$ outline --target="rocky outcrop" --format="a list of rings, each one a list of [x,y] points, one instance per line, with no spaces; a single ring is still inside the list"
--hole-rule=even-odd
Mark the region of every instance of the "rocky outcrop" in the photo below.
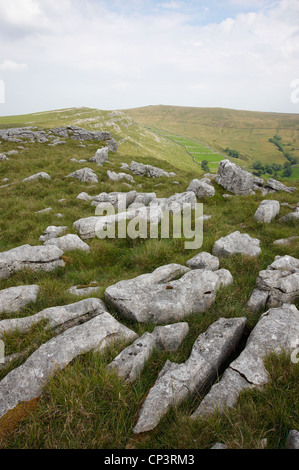
[[[79,180],[83,182],[92,183],[98,183],[98,178],[94,171],[87,167],[82,169],[81,169],[74,172],[66,176],[66,178],[74,178]]]
[[[158,268],[150,274],[144,274],[133,279],[118,282],[118,283],[107,288],[105,292],[105,300],[110,303],[126,317],[142,323],[153,322],[160,324],[164,324],[173,321],[179,321],[191,314],[206,311],[213,303],[215,299],[217,290],[223,285],[230,285],[233,281],[232,277],[227,270],[221,270],[213,272],[208,270],[190,270],[183,266],[175,264],[171,264]],[[179,280],[176,278],[182,276]]]
[[[132,176],[125,173],[118,173],[108,170],[107,173],[108,178],[112,181],[113,181],[117,182],[122,180],[123,178],[131,183],[134,183],[134,180]]]
[[[30,269],[36,271],[42,270],[47,271],[51,271],[60,266],[64,268],[65,263],[61,258],[64,252],[57,247],[51,246],[36,246],[24,245],[5,252],[0,253],[0,279],[7,278],[13,274],[23,269]]]
[[[225,257],[231,256],[236,254],[240,254],[252,257],[256,257],[260,255],[261,251],[260,246],[260,240],[251,237],[247,234],[241,234],[238,230],[226,236],[221,238],[214,244],[212,252],[214,256]]]
[[[133,430],[135,434],[149,431],[155,428],[161,419],[168,411],[171,406],[179,404],[190,395],[196,392],[201,392],[211,383],[216,379],[223,366],[239,343],[242,336],[246,322],[246,318],[239,318],[229,319],[221,318],[209,327],[207,331],[199,336],[194,344],[190,357],[184,364],[177,364],[167,361],[164,367],[160,373],[154,385],[149,392],[141,409],[139,416],[138,422]]]
[[[244,390],[251,388],[263,387],[269,380],[269,375],[264,364],[264,360],[267,355],[274,352],[278,354],[284,350],[289,351],[293,344],[299,344],[299,312],[294,305],[285,304],[281,307],[271,309],[262,315],[259,321],[251,333],[246,344],[246,347],[237,359],[231,363],[224,373],[220,381],[212,387],[209,393],[205,396],[192,418],[202,417],[210,414],[216,411],[223,412],[226,407],[232,407],[236,406],[240,393]]]
[[[178,323],[176,324],[156,327],[152,333],[146,332],[131,345],[124,349],[108,366],[109,369],[115,370],[117,374],[127,382],[132,382],[136,380],[142,371],[146,363],[154,350],[162,349],[170,351],[175,351],[178,349],[188,333],[189,327],[187,323]]]
[[[27,304],[32,302],[36,302],[38,294],[40,289],[38,285],[32,285],[28,286],[22,285],[24,286],[14,287],[8,288],[0,291],[0,313],[15,313],[21,311]]]
[[[131,172],[137,176],[145,176],[154,178],[163,177],[168,177],[168,178],[172,176],[171,174],[157,167],[154,167],[150,165],[147,165],[133,161],[132,161],[130,166],[128,166],[128,168]]]
[[[279,214],[280,210],[280,204],[278,201],[274,200],[263,200],[260,204],[256,212],[255,213],[254,218],[257,222],[268,223],[269,223]]]
[[[122,325],[114,318],[109,313],[105,311],[91,320],[83,324],[69,329],[62,334],[52,339],[40,347],[28,358],[24,364],[7,374],[0,383],[0,418],[18,405],[23,402],[28,402],[40,396],[44,387],[55,372],[55,371],[63,369],[76,357],[89,351],[102,351],[113,342],[122,340],[128,342],[134,340],[137,335],[131,330]]]
[[[275,191],[283,191],[288,193],[292,193],[298,189],[295,187],[288,187],[282,183],[274,179],[270,178],[265,184],[265,188],[268,189]]]
[[[44,245],[49,246],[56,246],[64,252],[77,250],[82,251],[90,252],[90,248],[89,245],[82,241],[77,235],[73,234],[69,234],[58,238],[52,238],[44,242]]]
[[[285,303],[294,303],[299,296],[299,260],[290,256],[287,255],[283,256],[276,256],[275,261],[264,270],[260,271],[259,275],[256,282],[256,286],[247,304],[247,308],[252,312],[259,312],[266,308],[277,307],[282,305]]]

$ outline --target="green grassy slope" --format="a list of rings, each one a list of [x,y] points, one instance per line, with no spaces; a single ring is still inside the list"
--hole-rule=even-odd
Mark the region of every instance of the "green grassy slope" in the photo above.
[[[290,144],[287,148],[291,150],[291,154],[299,159],[299,114],[266,113],[215,108],[200,108],[169,106],[150,106],[146,107],[123,110],[126,114],[141,124],[154,127],[192,139],[209,146],[222,154],[227,147],[237,150],[243,155],[238,164],[249,167],[254,161],[259,160],[265,163],[274,162],[283,164],[288,160],[267,140],[276,134],[280,135],[285,145]]]
[[[136,123],[133,119],[118,111],[104,111],[96,109],[84,108],[71,108],[66,109],[16,116],[0,117],[0,128],[30,126],[35,126],[43,128],[52,128],[61,126],[74,125],[85,128],[89,130],[102,130],[109,131],[112,137],[116,139],[119,145],[119,153],[133,158],[146,158],[151,157],[168,162],[176,168],[189,170],[201,174],[200,165],[196,165],[183,147],[177,145],[165,137],[161,136],[141,125]]]

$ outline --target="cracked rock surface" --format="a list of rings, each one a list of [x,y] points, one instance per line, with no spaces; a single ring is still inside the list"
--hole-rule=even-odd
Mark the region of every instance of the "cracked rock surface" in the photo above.
[[[223,412],[226,407],[234,407],[237,403],[241,391],[250,388],[261,387],[268,383],[269,376],[264,364],[264,360],[267,354],[274,352],[278,354],[284,350],[289,351],[297,345],[299,345],[299,312],[294,305],[285,304],[279,308],[274,308],[263,314],[247,340],[246,347],[236,360],[231,363],[224,373],[219,383],[215,384],[199,405],[192,418],[208,415],[218,409],[219,412]]]
[[[221,318],[209,327],[206,332],[200,335],[194,343],[190,357],[185,363],[177,364],[167,361],[164,367],[160,373],[154,385],[149,392],[143,405],[140,412],[138,421],[134,429],[134,433],[139,433],[149,431],[155,428],[161,419],[168,411],[171,405],[178,405],[191,394],[205,389],[217,376],[223,364],[231,354],[238,344],[242,336],[246,322],[246,318],[239,318],[229,319]]]
[[[278,201],[272,200],[263,200],[260,204],[256,212],[255,211],[254,219],[259,222],[265,223],[269,223],[279,214],[280,210],[280,204]]]
[[[14,287],[8,288],[0,291],[0,313],[14,313],[18,312],[24,308],[28,303],[32,302],[36,302],[39,292],[40,288],[36,285],[25,286]]]
[[[241,234],[238,230],[226,236],[221,238],[214,244],[212,252],[214,256],[225,257],[231,256],[237,254],[241,254],[253,257],[259,256],[261,252],[260,246],[260,240],[251,237],[247,234]]]
[[[195,313],[206,311],[213,303],[215,299],[217,290],[223,285],[227,285],[231,284],[233,280],[231,274],[226,270],[221,270],[213,272],[208,270],[190,270],[183,266],[175,264],[170,264],[156,269],[151,273],[142,275],[130,280],[121,281],[107,288],[105,292],[105,299],[121,312],[124,316],[131,319],[142,323],[151,321],[159,324],[163,324],[173,321],[179,321],[188,315]],[[175,279],[179,276],[183,276],[179,279]]]

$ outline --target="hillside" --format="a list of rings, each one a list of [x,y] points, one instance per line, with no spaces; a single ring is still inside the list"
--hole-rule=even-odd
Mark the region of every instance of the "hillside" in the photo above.
[[[0,449],[127,449],[130,455],[135,449],[162,450],[193,449],[209,449],[218,442],[230,449],[285,449],[289,431],[298,429],[299,364],[290,353],[298,353],[299,336],[298,181],[281,186],[279,182],[257,180],[239,168],[227,185],[223,174],[219,185],[212,176],[198,182],[202,171],[183,147],[145,127],[123,113],[82,108],[0,118],[0,128],[38,126],[35,140],[0,138]],[[97,224],[105,226],[129,212],[126,228],[140,229],[153,203],[157,206],[152,218],[156,224],[164,209],[170,212],[168,222],[173,223],[175,213],[180,214],[187,200],[192,206],[190,225],[195,223],[197,203],[203,207],[203,244],[195,249],[186,247],[187,234],[174,235],[172,225],[168,233],[152,233],[146,223],[144,234],[127,233],[122,238],[116,230],[112,237],[100,238]],[[225,387],[220,402],[224,404],[226,391],[241,387],[232,406],[199,418],[194,415],[210,392],[226,377],[225,373],[238,376],[232,387]],[[126,203],[123,213],[104,217],[103,212],[120,200]],[[254,216],[265,198],[269,207],[259,219]],[[152,427],[140,424],[143,407],[147,410],[145,422],[156,419]],[[254,309],[248,307],[257,290],[259,297]],[[119,144],[117,150],[109,148],[110,136]],[[221,238],[235,236],[225,247],[221,246]],[[181,133],[178,122],[171,132]],[[29,294],[20,295],[20,290],[29,288]],[[246,348],[249,336],[254,348]],[[100,141],[96,130],[104,131]],[[83,127],[75,132],[71,125]],[[162,127],[160,121],[150,125]],[[161,417],[158,408],[163,405]],[[189,139],[202,138],[188,135]]]
[[[223,154],[227,147],[241,152],[239,164],[250,168],[255,160],[264,163],[279,163],[284,164],[287,160],[277,148],[267,140],[275,135],[279,135],[291,154],[299,160],[299,114],[266,113],[216,108],[199,108],[171,106],[150,106],[139,108],[122,110],[140,124],[158,129],[189,138],[206,145]]]

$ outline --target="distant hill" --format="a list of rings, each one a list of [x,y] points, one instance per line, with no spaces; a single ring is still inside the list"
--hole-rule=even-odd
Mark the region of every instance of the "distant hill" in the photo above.
[[[244,111],[220,108],[205,108],[170,106],[157,105],[123,110],[126,114],[142,125],[153,127],[193,139],[212,148],[217,152],[224,153],[226,148],[237,150],[242,155],[237,164],[248,167],[252,167],[252,163],[258,160],[264,163],[279,163],[284,164],[287,160],[282,153],[268,140],[275,135],[279,135],[285,147],[291,155],[299,160],[299,114],[290,114]]]

